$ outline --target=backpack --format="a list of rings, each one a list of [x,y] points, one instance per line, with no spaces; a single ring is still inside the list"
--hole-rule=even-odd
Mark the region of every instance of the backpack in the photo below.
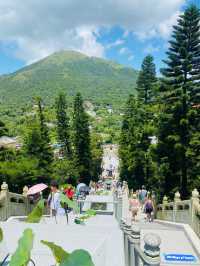
[[[145,209],[148,210],[153,210],[153,205],[151,201],[147,201],[147,203],[145,205]]]

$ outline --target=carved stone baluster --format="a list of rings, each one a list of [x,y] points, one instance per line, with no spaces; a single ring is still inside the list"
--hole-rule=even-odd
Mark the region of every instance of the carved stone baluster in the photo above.
[[[147,261],[144,264],[144,266],[151,266],[149,265],[159,266],[160,264],[160,250],[161,238],[157,235],[152,233],[150,234],[146,234],[144,237],[144,241],[145,243],[144,248],[144,252],[147,257]]]
[[[173,215],[173,222],[176,222],[177,220],[177,214],[178,208],[178,204],[181,200],[181,196],[178,190],[175,194],[174,199]]]
[[[139,265],[139,254],[136,252],[135,247],[136,246],[140,247],[140,236],[141,232],[139,227],[134,225],[131,228],[131,232],[128,239],[129,239],[129,266],[132,266]]]
[[[196,231],[196,225],[195,221],[196,213],[197,212],[199,211],[200,214],[200,205],[199,193],[197,189],[196,188],[192,191],[191,204],[191,224],[192,228]]]
[[[8,184],[5,182],[3,182],[2,186],[1,184],[0,200],[2,201],[2,205],[3,211],[2,210],[1,220],[7,220],[9,217],[9,191]]]

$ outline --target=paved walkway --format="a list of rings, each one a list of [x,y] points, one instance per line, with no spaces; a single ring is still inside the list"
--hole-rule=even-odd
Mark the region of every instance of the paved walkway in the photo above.
[[[200,260],[199,255],[196,251],[183,228],[181,227],[170,225],[163,223],[157,222],[155,221],[151,223],[148,222],[143,219],[141,219],[141,220],[135,223],[135,225],[139,226],[141,230],[141,246],[143,250],[144,248],[144,235],[148,233],[154,233],[161,237],[161,242],[161,265],[163,266],[168,265],[166,266],[180,265],[184,266],[193,265],[200,265]],[[196,261],[188,263],[182,262],[176,262],[172,263],[165,260],[165,255],[168,255],[167,254],[190,255],[194,256],[196,259]]]
[[[10,222],[2,222],[0,225],[4,232],[4,244],[7,248],[7,251],[11,254],[15,251],[19,237],[21,236],[25,228],[31,228],[34,233],[34,247],[32,252],[32,256],[37,266],[49,266],[55,264],[50,250],[40,243],[41,240],[51,241],[63,247],[67,251],[71,252],[76,249],[86,249],[92,256],[95,266],[124,266],[124,259],[123,246],[122,233],[114,217],[110,215],[98,215],[91,218],[86,222],[86,225],[76,225],[71,218],[68,226],[66,223],[66,219],[59,219],[59,224],[55,224],[55,219],[45,218],[41,224],[28,224],[23,222],[19,222],[15,220]],[[5,255],[6,251],[1,255],[2,250],[0,246],[0,258]]]

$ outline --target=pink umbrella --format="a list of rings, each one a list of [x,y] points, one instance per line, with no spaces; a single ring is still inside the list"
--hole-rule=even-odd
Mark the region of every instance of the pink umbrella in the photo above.
[[[27,193],[27,195],[33,195],[39,193],[47,188],[48,186],[42,183],[40,184],[35,185],[30,188],[29,189]]]

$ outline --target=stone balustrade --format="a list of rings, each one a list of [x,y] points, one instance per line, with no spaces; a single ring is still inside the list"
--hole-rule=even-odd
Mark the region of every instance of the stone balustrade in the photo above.
[[[0,197],[0,221],[6,221],[9,217],[14,216],[26,216],[31,212],[35,205],[34,205],[33,201],[32,201],[27,197],[28,187],[25,186],[22,194],[18,194],[10,192],[8,186],[5,181],[1,186]]]
[[[146,266],[160,266],[161,261],[160,256],[160,250],[161,240],[159,236],[155,234],[151,233],[146,234],[144,237],[144,249],[141,248],[141,235],[139,226],[127,224],[127,222],[122,219],[121,222],[120,227],[123,233],[124,245],[125,266],[137,266],[141,265]]]
[[[170,202],[168,202],[168,197],[164,196],[162,204],[157,205],[157,219],[163,220],[180,223],[189,224],[200,238],[200,206],[199,193],[197,189],[193,189],[191,199],[187,200],[181,200],[181,196],[179,192],[176,192],[174,197],[174,201]]]

